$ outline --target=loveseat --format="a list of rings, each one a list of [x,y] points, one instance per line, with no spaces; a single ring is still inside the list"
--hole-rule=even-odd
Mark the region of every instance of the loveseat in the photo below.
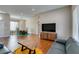
[[[56,40],[52,45],[50,49],[49,49],[47,53],[50,54],[79,54],[79,42],[77,42],[71,37],[70,36],[67,40],[57,39]]]

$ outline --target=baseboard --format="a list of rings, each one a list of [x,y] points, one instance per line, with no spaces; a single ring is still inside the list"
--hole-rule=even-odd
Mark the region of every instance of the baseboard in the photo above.
[[[30,34],[34,34],[38,35],[40,34],[28,32]]]

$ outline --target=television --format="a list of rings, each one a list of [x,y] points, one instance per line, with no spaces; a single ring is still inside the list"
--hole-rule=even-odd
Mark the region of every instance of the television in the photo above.
[[[42,31],[52,32],[56,32],[56,23],[45,23],[47,24],[42,24]]]

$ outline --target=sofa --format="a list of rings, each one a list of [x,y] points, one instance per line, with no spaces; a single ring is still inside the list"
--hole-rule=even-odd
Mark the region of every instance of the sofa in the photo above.
[[[0,44],[0,54],[7,54],[11,52],[1,41]]]
[[[79,42],[77,42],[71,37],[70,37],[66,40],[60,39],[56,39],[54,43],[52,44],[51,49],[50,47],[47,53],[50,54],[79,54]]]

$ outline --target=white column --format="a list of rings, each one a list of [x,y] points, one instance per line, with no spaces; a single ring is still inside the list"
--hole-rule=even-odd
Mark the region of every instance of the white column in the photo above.
[[[78,26],[79,28],[79,21],[78,23],[79,17],[79,6],[78,6],[74,5],[76,6],[72,6],[72,16],[73,24],[72,22],[73,28],[72,35],[74,39],[78,42],[79,42],[79,31]]]
[[[0,13],[0,37],[8,37],[10,34],[10,17],[8,13]]]

